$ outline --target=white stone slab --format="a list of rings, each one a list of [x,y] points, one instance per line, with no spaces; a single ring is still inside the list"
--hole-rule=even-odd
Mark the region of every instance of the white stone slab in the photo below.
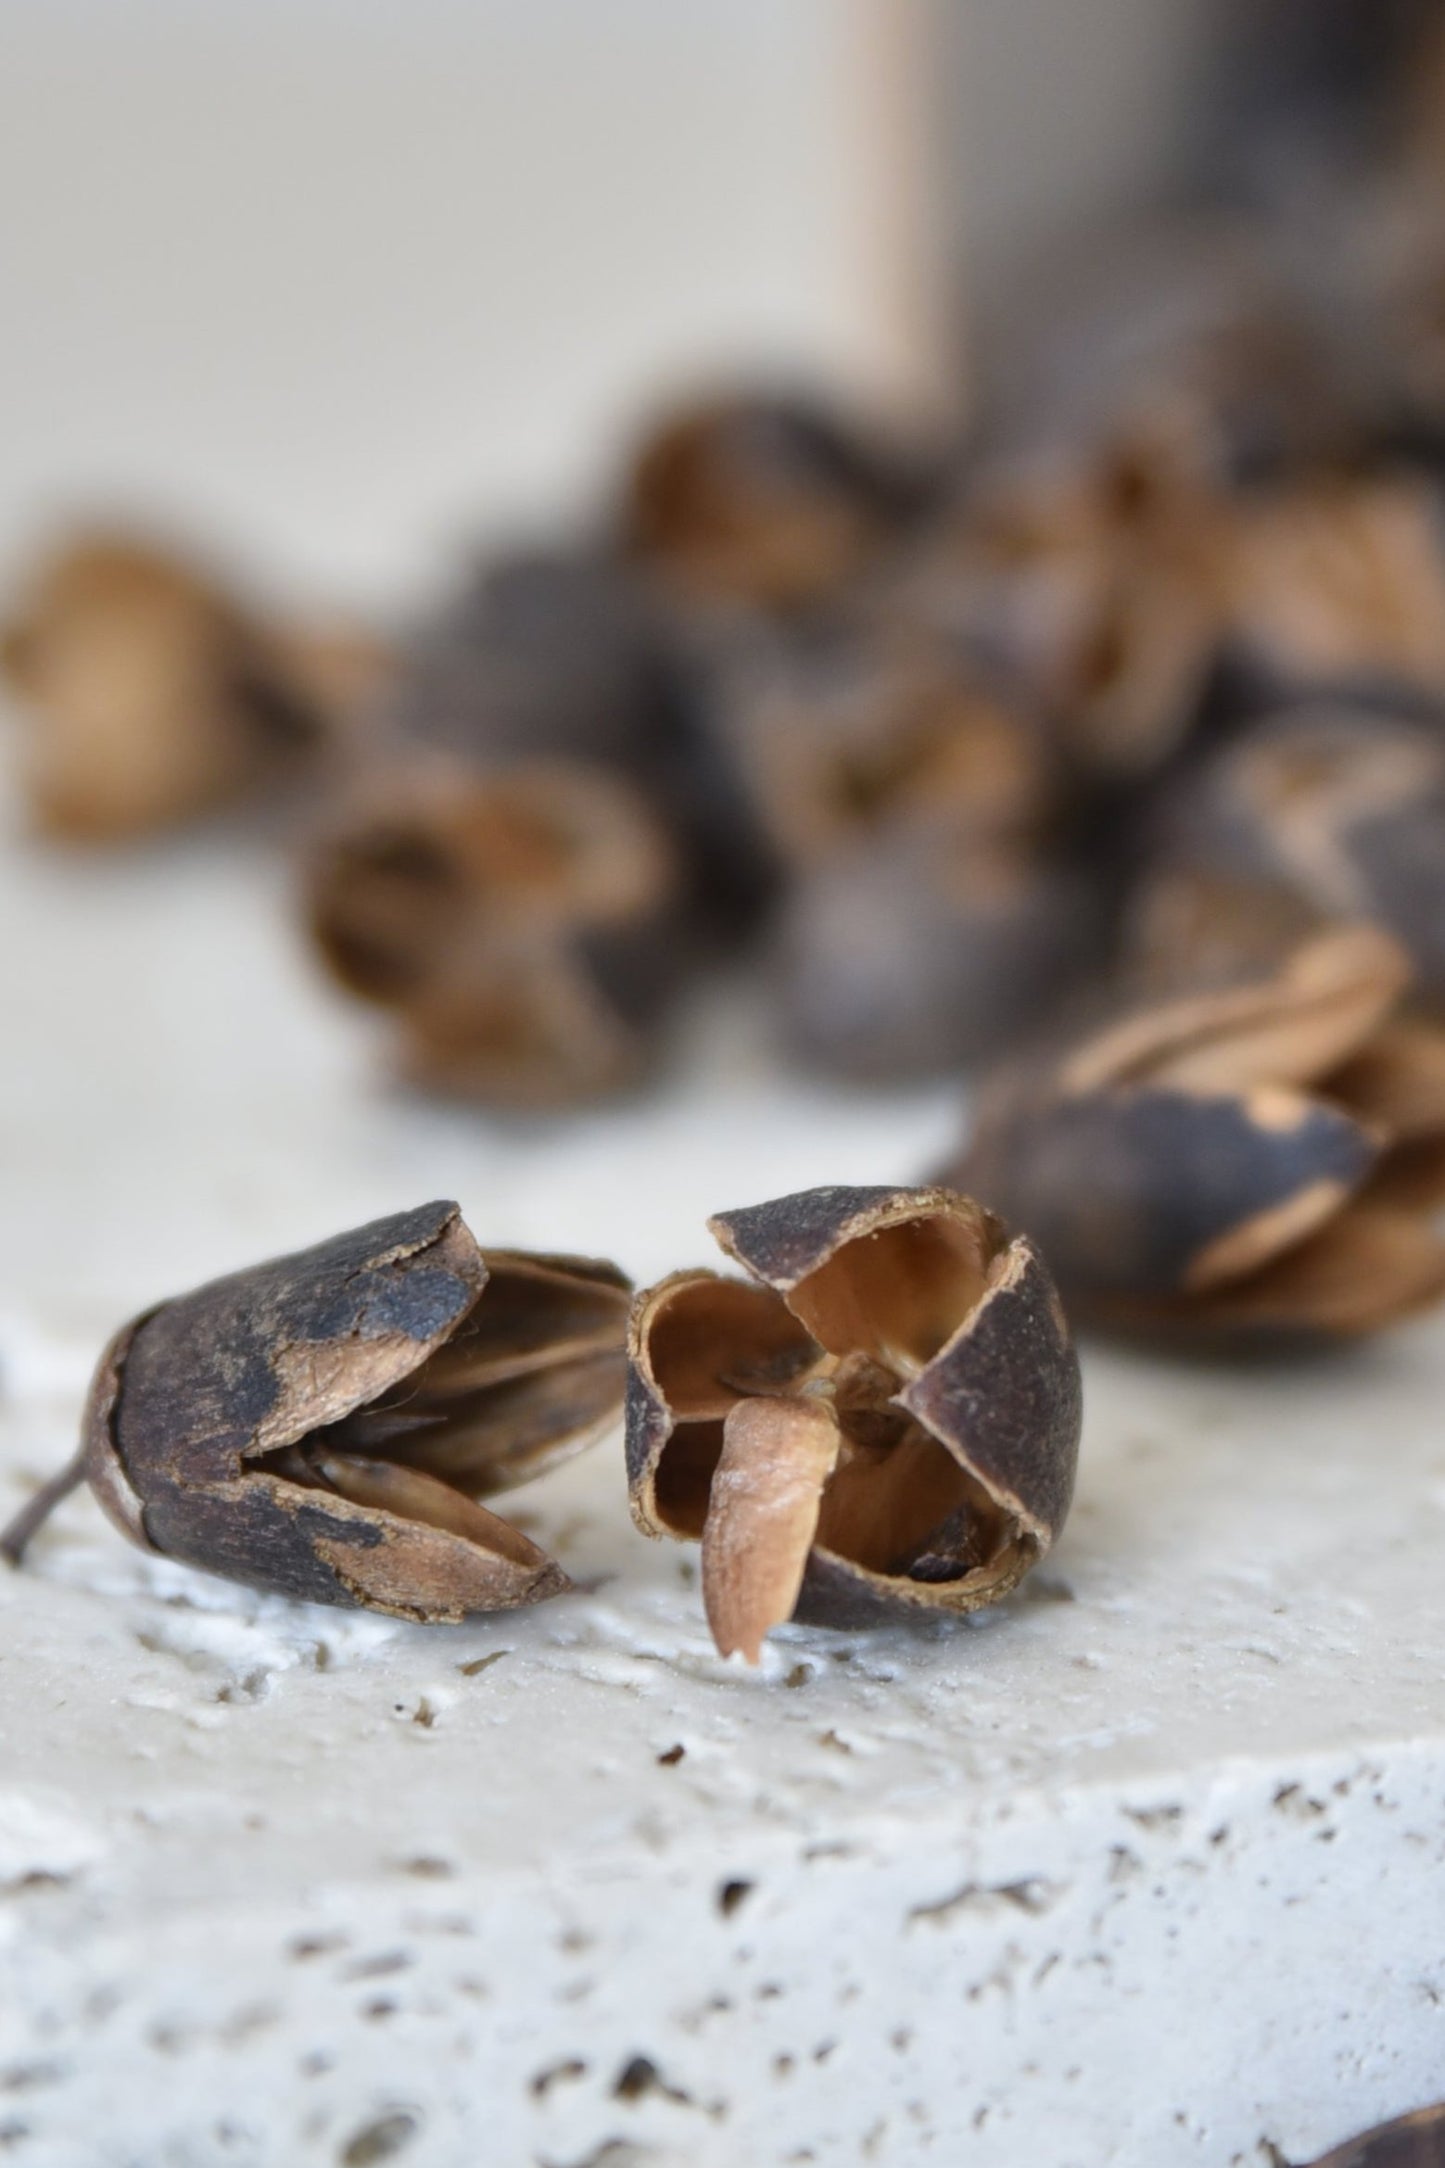
[[[784,1631],[756,1677],[710,1653],[690,1555],[632,1533],[613,1447],[517,1501],[590,1589],[535,1612],[432,1631],[266,1600],[127,1549],[83,1498],[68,1503],[19,1575],[0,1574],[0,2160],[29,2168],[324,2168],[395,2158],[407,2168],[782,2168],[783,2163],[1160,2168],[1289,2161],[1445,2089],[1445,1433],[1445,1332],[1429,1324],[1345,1361],[1234,1373],[1091,1352],[1080,1502],[1058,1553],[1010,1605],[971,1624],[866,1635]],[[432,1194],[456,1194],[484,1238],[609,1251],[640,1276],[706,1257],[705,1212],[798,1185],[904,1177],[937,1155],[954,1121],[949,1093],[853,1097],[778,1078],[740,1005],[703,1021],[654,1094],[565,1128],[497,1123],[392,1097],[377,1081],[370,1029],[317,983],[289,925],[281,868],[262,851],[209,841],[134,860],[67,861],[12,844],[0,859],[0,1513],[66,1453],[94,1346],[118,1319],[167,1290]]]

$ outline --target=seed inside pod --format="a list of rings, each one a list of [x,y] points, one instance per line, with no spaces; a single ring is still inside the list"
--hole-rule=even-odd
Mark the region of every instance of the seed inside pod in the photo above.
[[[706,1612],[719,1650],[757,1660],[766,1632],[790,1617],[847,1625],[925,1609],[970,1611],[1006,1595],[1057,1536],[1072,1495],[1080,1422],[1079,1369],[1054,1291],[1034,1252],[970,1199],[945,1190],[818,1189],[710,1221],[719,1243],[753,1275],[747,1282],[704,1271],[679,1274],[640,1295],[632,1313],[627,1449],[633,1514],[647,1534],[702,1539]]]
[[[141,1547],[286,1595],[436,1621],[543,1599],[567,1587],[566,1574],[535,1544],[479,1502],[593,1445],[621,1413],[628,1282],[608,1263],[479,1248],[453,1205],[442,1202],[395,1216],[160,1304],[117,1334],[96,1372],[79,1457],[13,1524],[0,1546],[13,1563],[64,1491],[87,1479],[113,1521]]]
[[[1445,1173],[1445,1032],[1394,1017],[1410,973],[1400,948],[1373,927],[1329,930],[1298,947],[1279,970],[1239,985],[1138,1009],[1061,1055],[999,1078],[985,1096],[975,1137],[953,1170],[991,1196],[1038,1240],[1072,1306],[1099,1322],[1142,1330],[1169,1328],[1218,1334],[1351,1335],[1375,1329],[1445,1296],[1445,1247],[1430,1219]]]
[[[685,948],[675,922],[678,870],[672,847],[643,800],[625,781],[582,763],[555,761],[483,773],[438,762],[401,769],[356,801],[314,853],[307,875],[311,925],[322,952],[343,985],[399,1015],[406,1072],[422,1083],[490,1102],[523,1106],[557,1104],[601,1094],[636,1076],[651,1049],[653,1029],[676,984]]]

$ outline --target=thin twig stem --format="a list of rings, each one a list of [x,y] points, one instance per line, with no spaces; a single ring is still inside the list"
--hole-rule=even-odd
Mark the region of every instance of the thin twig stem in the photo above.
[[[13,1566],[18,1566],[31,1539],[53,1511],[84,1479],[86,1454],[83,1446],[68,1464],[42,1486],[0,1534],[0,1556]]]

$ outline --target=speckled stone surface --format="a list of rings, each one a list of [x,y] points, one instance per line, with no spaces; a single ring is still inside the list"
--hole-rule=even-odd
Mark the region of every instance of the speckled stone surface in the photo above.
[[[1088,1351],[1085,1451],[1075,1514],[1056,1553],[1010,1604],[975,1621],[861,1635],[785,1630],[754,1677],[711,1654],[689,1553],[639,1539],[626,1514],[618,1444],[514,1500],[583,1588],[541,1609],[435,1631],[261,1598],[126,1548],[86,1498],[65,1505],[19,1575],[0,1572],[0,2160],[37,2168],[656,2168],[969,2161],[971,2168],[1270,2168],[1445,2091],[1445,1330],[1425,1324],[1347,1360],[1231,1372]],[[321,989],[290,930],[280,861],[219,840],[127,860],[66,861],[8,841],[0,857],[0,1512],[67,1453],[92,1355],[117,1320],[166,1291],[435,1194],[455,1194],[484,1240],[610,1252],[639,1277],[712,1257],[705,1213],[818,1181],[895,1181],[934,1159],[952,1132],[951,1095],[840,1096],[777,1078],[736,1003],[698,1023],[652,1096],[555,1131],[422,1108],[378,1081],[370,1027]]]

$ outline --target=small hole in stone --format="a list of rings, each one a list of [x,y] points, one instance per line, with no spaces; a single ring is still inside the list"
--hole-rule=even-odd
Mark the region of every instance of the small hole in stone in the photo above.
[[[660,2075],[657,2067],[648,2057],[638,2055],[633,2057],[624,2065],[613,2087],[613,2097],[627,2101],[637,2100],[660,2088]]]
[[[579,2080],[587,2075],[588,2064],[579,2058],[569,2058],[540,2070],[531,2080],[530,2089],[534,2097],[542,2099],[555,2084]]]
[[[339,2154],[340,2168],[375,2168],[375,2164],[395,2158],[417,2134],[420,2127],[417,2117],[410,2112],[400,2111],[378,2117],[357,2131]]]
[[[736,1912],[751,1893],[755,1885],[752,1881],[743,1879],[730,1879],[720,1885],[717,1895],[717,1907],[722,1916],[729,1917]]]

